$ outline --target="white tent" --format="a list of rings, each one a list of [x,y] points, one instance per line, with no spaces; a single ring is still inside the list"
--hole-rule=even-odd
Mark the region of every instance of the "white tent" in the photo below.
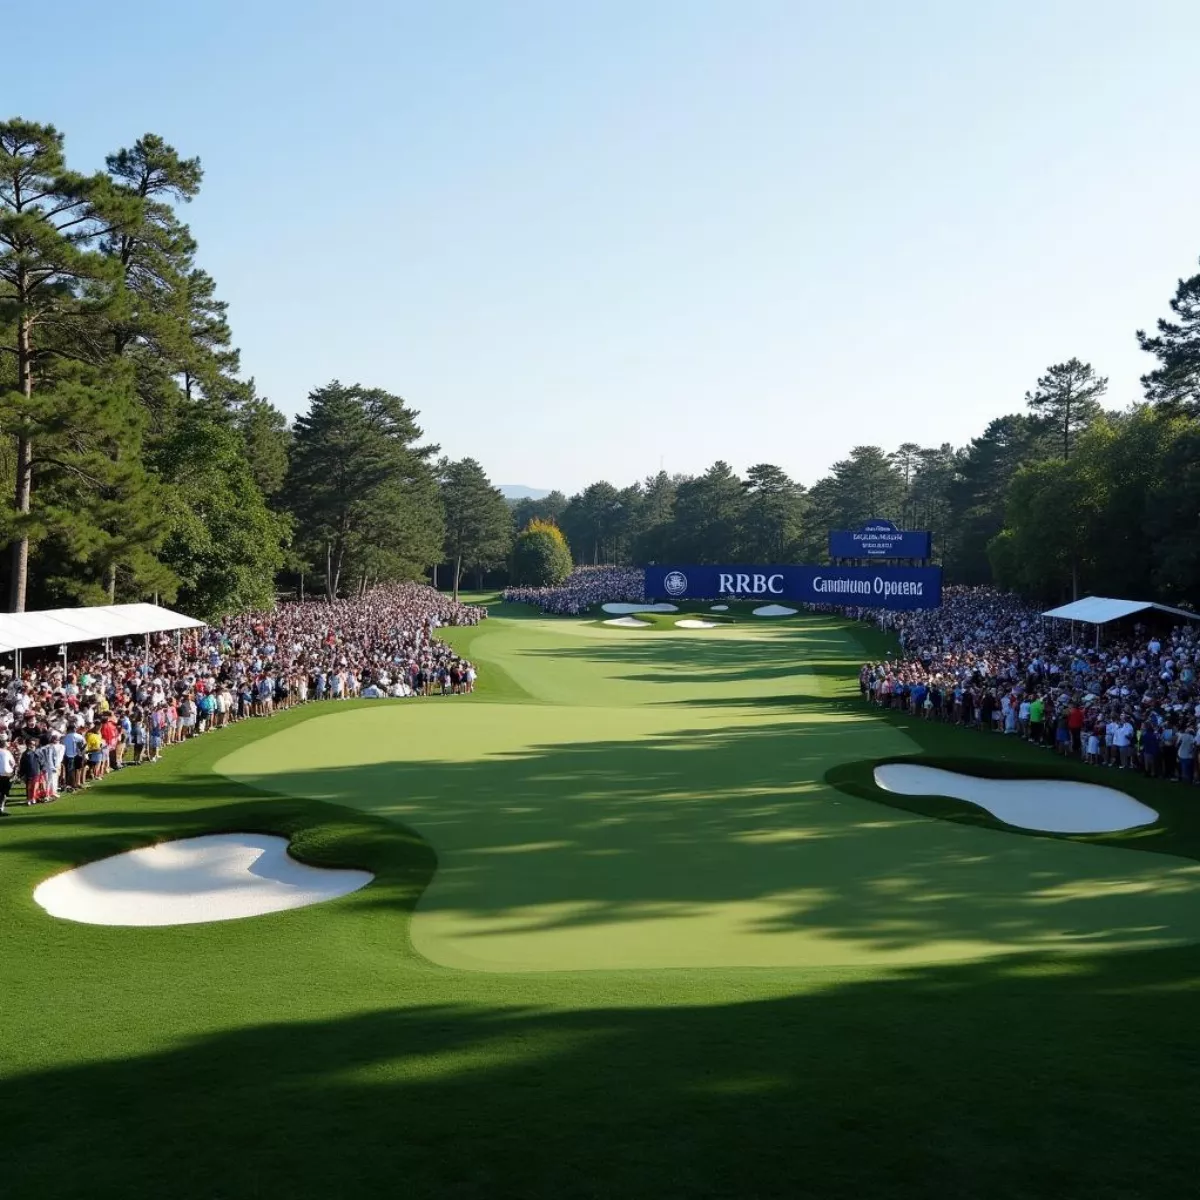
[[[1072,622],[1072,640],[1074,640],[1074,623],[1079,622],[1095,626],[1095,645],[1099,648],[1100,626],[1119,619],[1146,611],[1160,611],[1195,620],[1200,620],[1200,614],[1186,610],[1147,601],[1127,600],[1090,596],[1044,612],[1042,616]]]
[[[1045,612],[1041,616],[1099,625],[1149,610],[1156,610],[1195,620],[1200,620],[1200,613],[1146,601],[1126,600],[1090,596]]]
[[[0,654],[28,648],[54,646],[83,642],[100,641],[203,626],[204,622],[149,603],[46,610],[21,613],[0,613]]]

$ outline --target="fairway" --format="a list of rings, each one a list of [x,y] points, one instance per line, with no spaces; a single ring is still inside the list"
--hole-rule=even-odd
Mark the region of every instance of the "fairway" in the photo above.
[[[587,618],[552,620],[505,607],[479,628],[447,631],[482,667],[475,697],[319,705],[212,734],[44,810],[21,810],[0,829],[0,963],[3,969],[0,1075],[7,1104],[0,1162],[5,1197],[332,1198],[391,1193],[433,1198],[892,1197],[1173,1197],[1187,1193],[1195,1170],[1189,1121],[1167,1133],[1161,1115],[1191,1105],[1200,900],[1193,807],[1165,784],[1133,788],[1164,817],[1148,830],[1088,839],[1024,836],[947,802],[892,796],[858,784],[878,758],[937,752],[1058,771],[1036,751],[947,727],[915,727],[865,708],[853,680],[870,634],[831,619],[739,620],[716,630],[677,630],[677,615],[651,614],[648,629],[612,629]],[[251,918],[151,928],[88,925],[52,917],[32,900],[36,884],[62,870],[155,842],[224,832],[285,836],[306,863],[371,871],[368,885],[329,902]],[[1148,1152],[1156,1158],[1152,1188],[1139,1167]]]
[[[678,630],[671,615],[646,632],[583,620],[497,619],[458,638],[476,659],[511,682],[510,695],[331,712],[263,737],[218,761],[216,769],[250,786],[364,809],[412,827],[436,850],[439,867],[412,921],[412,943],[426,959],[456,969],[516,972],[610,968],[883,966],[974,958],[1023,950],[1124,949],[1200,940],[1200,866],[1190,860],[952,824],[836,791],[823,782],[826,771],[856,759],[913,754],[920,748],[899,728],[846,703],[862,647],[848,629],[815,619],[773,625],[745,622],[709,631]]]

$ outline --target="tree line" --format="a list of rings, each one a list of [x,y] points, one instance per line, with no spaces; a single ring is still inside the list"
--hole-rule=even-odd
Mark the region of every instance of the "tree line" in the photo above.
[[[579,563],[826,561],[828,530],[854,528],[872,517],[891,519],[903,527],[933,530],[935,555],[950,582],[972,585],[995,583],[1048,601],[1089,593],[1200,602],[1200,274],[1179,281],[1168,318],[1159,320],[1154,334],[1137,331],[1138,343],[1158,364],[1143,377],[1144,398],[1116,411],[1104,408],[1109,381],[1077,357],[1050,366],[1025,395],[1020,410],[994,419],[965,446],[903,444],[893,450],[859,445],[807,489],[772,464],[758,464],[741,477],[720,460],[700,476],[658,474],[624,489],[602,480],[569,497],[559,492],[515,505],[518,526],[534,516],[560,524]]]
[[[15,119],[0,124],[0,536],[9,549],[0,561],[0,584],[12,609],[157,597],[206,618],[271,604],[278,588],[333,597],[362,591],[381,580],[428,577],[456,589],[467,574],[536,582],[579,564],[822,561],[828,531],[879,517],[934,531],[936,554],[951,582],[1001,584],[1049,599],[1085,590],[1186,600],[1200,592],[1200,274],[1180,282],[1166,319],[1136,337],[1157,364],[1144,378],[1145,399],[1119,411],[1104,409],[1108,380],[1075,358],[1050,366],[1013,413],[994,419],[967,446],[859,446],[807,488],[776,464],[758,463],[741,475],[720,460],[698,476],[659,473],[623,488],[602,479],[573,494],[507,503],[475,459],[446,460],[402,398],[382,389],[333,381],[311,391],[305,412],[291,423],[242,374],[224,303],[181,214],[201,191],[202,167],[151,133],[107,156],[102,170],[80,173],[67,163],[62,135],[52,127]]]

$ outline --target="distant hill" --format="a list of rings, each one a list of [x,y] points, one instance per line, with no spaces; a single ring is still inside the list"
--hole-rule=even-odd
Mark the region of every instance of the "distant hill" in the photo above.
[[[533,488],[523,485],[497,484],[498,488],[507,499],[541,499],[549,495],[550,489]]]

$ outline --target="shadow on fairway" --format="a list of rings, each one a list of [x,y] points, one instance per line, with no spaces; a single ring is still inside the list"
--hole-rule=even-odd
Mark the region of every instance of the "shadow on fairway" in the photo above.
[[[1135,986],[1128,958],[911,971],[890,980],[833,984],[802,994],[742,1003],[669,1003],[676,980],[664,976],[660,1007],[549,1009],[532,1004],[443,1001],[327,1019],[254,1024],[205,1036],[175,1034],[172,1014],[127,1014],[162,1026],[163,1050],[123,1060],[84,1063],[7,1079],[1,1164],[6,1200],[41,1200],[47,1196],[204,1198],[389,1196],[563,1200],[604,1197],[799,1197],[814,1200],[923,1200],[936,1195],[988,1200],[1173,1200],[1193,1193],[1198,1158],[1195,1146],[1197,953],[1171,952],[1137,957]]]
[[[640,739],[531,746],[469,762],[394,762],[242,777],[242,784],[371,813],[417,829],[443,857],[437,883],[421,904],[427,914],[459,914],[474,919],[463,938],[487,939],[490,932],[577,929],[663,917],[697,918],[695,937],[703,937],[704,918],[715,906],[753,904],[740,918],[752,933],[808,933],[867,952],[921,953],[923,946],[957,944],[1011,949],[1175,944],[1200,938],[1200,869],[1166,859],[933,821],[840,794],[818,783],[829,760],[854,760],[877,726],[868,718],[841,717],[813,728],[788,723],[707,727]],[[178,824],[181,804],[203,809],[185,829],[196,832],[239,784],[209,775],[157,781],[152,795],[163,811],[136,810],[142,828]],[[80,862],[94,845],[93,821],[107,832],[112,852],[128,847],[112,837],[113,814],[91,816],[82,806],[61,813],[42,850],[59,862],[66,846]],[[344,901],[351,905],[395,907],[392,894],[369,887]],[[221,828],[237,828],[233,814],[220,811]],[[333,865],[375,867],[341,855]],[[26,837],[24,851],[39,853],[38,840]]]

